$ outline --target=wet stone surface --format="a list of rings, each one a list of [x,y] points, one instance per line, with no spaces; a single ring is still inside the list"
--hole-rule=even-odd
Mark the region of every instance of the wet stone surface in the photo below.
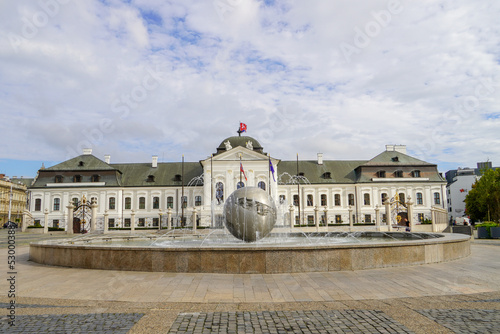
[[[486,334],[495,333],[500,333],[500,312],[497,310],[463,309],[453,309],[449,310],[443,309],[431,309],[429,310],[417,310],[417,312],[423,315],[456,333],[473,333],[477,334],[482,333]]]
[[[314,311],[275,311],[253,312],[229,312],[207,313],[180,313],[168,333],[287,333],[413,333],[404,326],[387,316],[384,312],[375,310],[318,310]]]
[[[95,314],[73,314],[51,315],[20,315],[16,316],[15,326],[10,326],[6,316],[0,317],[0,333],[50,333],[54,334],[59,333],[110,333],[117,334],[126,333],[142,318],[143,314],[133,313],[97,313]]]

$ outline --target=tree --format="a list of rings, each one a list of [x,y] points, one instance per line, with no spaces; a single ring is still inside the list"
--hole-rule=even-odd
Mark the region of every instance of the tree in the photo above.
[[[474,221],[481,220],[485,220],[499,222],[500,218],[500,168],[498,169],[492,169],[486,170],[478,181],[476,181],[471,190],[467,195],[465,199],[467,213]]]

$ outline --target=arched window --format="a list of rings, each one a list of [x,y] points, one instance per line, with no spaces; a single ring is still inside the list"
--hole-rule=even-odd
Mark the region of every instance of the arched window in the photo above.
[[[202,204],[202,197],[198,195],[196,196],[195,197],[195,206],[201,206]]]
[[[146,204],[146,200],[145,197],[140,197],[139,200],[139,209],[145,209]]]
[[[434,204],[439,205],[440,203],[440,193],[436,192],[434,194]]]
[[[377,177],[380,178],[385,178],[386,176],[386,174],[385,170],[381,170],[377,172]]]
[[[382,204],[386,203],[384,202],[388,200],[388,196],[387,193],[382,193],[381,196],[381,204]]]
[[[82,176],[80,175],[74,175],[73,178],[73,182],[81,182],[82,180]]]
[[[109,200],[109,210],[115,210],[116,206],[116,201],[115,197],[110,197]]]
[[[354,206],[354,194],[348,194],[348,205],[353,206]]]
[[[313,196],[312,194],[308,194],[307,197],[307,206],[313,206]]]
[[[405,194],[403,193],[399,193],[399,199],[400,203],[405,203]]]
[[[158,197],[153,197],[153,209],[159,209],[160,203],[160,198]]]
[[[42,199],[39,198],[35,199],[35,211],[41,211],[41,200]]]
[[[131,197],[125,197],[125,208],[126,210],[130,210],[131,208]]]
[[[370,205],[370,194],[366,193],[362,196],[364,196],[364,205]]]
[[[423,197],[422,193],[418,192],[416,194],[416,204],[419,205],[423,205]]]
[[[173,206],[173,198],[174,197],[171,196],[167,197],[167,208],[171,208],[172,210]]]
[[[400,178],[401,178],[405,175],[403,175],[403,171],[401,170],[397,170],[394,172],[394,176]]]
[[[55,183],[62,183],[63,181],[63,176],[61,175],[56,175],[55,178]]]
[[[325,194],[321,194],[321,206],[326,206],[328,205],[327,200],[327,195]]]
[[[94,174],[93,176],[92,174],[91,181],[92,182],[99,182],[100,180],[100,175]]]
[[[258,181],[258,187],[263,190],[266,190],[266,183],[264,181],[260,181],[259,183]]]
[[[237,183],[237,189],[239,189],[243,187],[245,187],[245,186],[244,182],[241,181]]]
[[[78,198],[74,197],[73,199],[72,197],[72,202],[73,206],[77,207],[79,205],[79,201]]]
[[[187,196],[182,196],[184,197],[181,197],[182,208],[187,208],[188,201],[187,200]]]
[[[340,194],[335,194],[334,197],[334,202],[335,206],[341,206],[341,198]]]
[[[224,184],[221,182],[217,182],[216,184],[215,191],[216,195],[216,199],[218,204],[223,203],[224,199]]]
[[[60,209],[60,198],[54,198],[53,212],[54,211],[59,211]]]

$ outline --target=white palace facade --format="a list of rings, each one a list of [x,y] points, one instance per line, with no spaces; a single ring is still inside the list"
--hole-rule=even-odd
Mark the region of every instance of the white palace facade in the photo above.
[[[92,155],[92,151],[88,149],[81,155],[48,168],[40,169],[29,190],[29,208],[26,214],[25,225],[38,225],[68,229],[67,223],[84,199],[90,204],[94,229],[101,230],[111,228],[129,229],[190,226],[195,222],[197,227],[222,226],[223,201],[239,186],[252,186],[259,187],[269,192],[274,199],[278,210],[277,225],[310,225],[375,223],[378,216],[382,225],[387,221],[385,200],[396,198],[402,203],[413,203],[409,218],[415,225],[431,218],[432,209],[446,210],[446,182],[438,171],[436,165],[406,155],[406,147],[402,145],[387,145],[386,150],[370,160],[345,161],[341,160],[323,160],[323,154],[318,154],[317,160],[282,161],[267,154],[256,139],[246,136],[235,136],[224,139],[211,157],[197,162],[159,162],[155,155],[150,163],[111,163],[109,155],[102,160]],[[83,213],[82,220],[88,221]]]

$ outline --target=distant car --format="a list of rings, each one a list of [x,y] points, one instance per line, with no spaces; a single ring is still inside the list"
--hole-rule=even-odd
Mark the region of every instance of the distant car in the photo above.
[[[3,228],[18,228],[18,224],[14,222],[10,221],[8,222],[6,222],[3,226]]]

